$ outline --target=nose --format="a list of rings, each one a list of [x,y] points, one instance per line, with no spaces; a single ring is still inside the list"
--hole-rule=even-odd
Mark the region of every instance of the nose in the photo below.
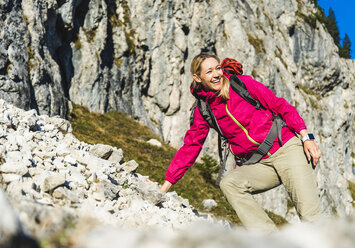
[[[219,74],[217,70],[213,70],[213,77],[219,77]]]

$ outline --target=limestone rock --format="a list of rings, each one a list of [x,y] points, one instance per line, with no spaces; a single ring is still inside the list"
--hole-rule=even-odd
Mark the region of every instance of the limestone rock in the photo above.
[[[108,157],[108,161],[113,162],[111,163],[116,163],[120,164],[123,160],[123,158],[124,158],[122,149],[118,149],[114,148],[109,158]]]
[[[66,182],[65,175],[63,174],[57,174],[49,176],[44,179],[43,188],[42,187],[43,192],[51,191],[57,187],[62,185]]]
[[[9,173],[16,174],[22,176],[28,173],[28,171],[27,166],[20,162],[8,162],[1,165],[0,166],[0,172],[5,173]]]
[[[2,218],[0,218],[0,246],[3,246],[11,242],[11,240],[22,232],[22,228],[17,216],[16,215],[13,210],[4,193],[0,190],[0,210],[2,214]]]
[[[153,139],[151,139],[146,142],[148,143],[155,146],[161,147],[162,146],[161,142],[157,141],[159,140]]]
[[[110,146],[102,144],[96,144],[91,147],[90,152],[92,154],[103,159],[108,159],[111,155],[113,151],[113,148]]]
[[[129,160],[131,161],[125,162],[126,163],[122,164],[122,167],[125,171],[130,173],[135,171],[138,167],[139,166],[138,163],[133,160]]]
[[[218,206],[218,204],[212,199],[205,199],[205,201],[204,199],[202,203],[204,208],[204,209],[209,211],[213,208]]]

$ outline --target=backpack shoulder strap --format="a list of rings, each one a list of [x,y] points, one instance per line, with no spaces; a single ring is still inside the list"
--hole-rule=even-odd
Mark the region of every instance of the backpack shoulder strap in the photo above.
[[[190,109],[191,111],[190,117],[189,122],[190,120],[190,126],[192,126],[194,119],[195,114],[195,110],[198,104],[198,99],[196,99],[194,103]]]
[[[245,85],[243,81],[239,79],[236,75],[232,75],[230,78],[230,83],[233,90],[238,94],[245,100],[249,103],[253,105],[256,109],[266,109],[258,100],[253,98],[250,94]]]
[[[205,100],[199,99],[198,102],[198,107],[200,112],[202,116],[206,121],[209,125],[211,127],[216,130],[219,135],[223,137],[225,137],[224,136],[219,126],[215,117],[209,104],[204,101]]]

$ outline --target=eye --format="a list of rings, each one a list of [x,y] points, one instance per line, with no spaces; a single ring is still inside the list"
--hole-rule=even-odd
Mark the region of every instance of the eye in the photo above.
[[[213,71],[209,70],[205,73],[208,74],[209,74]]]
[[[215,69],[220,70],[222,69],[221,66],[219,66]]]

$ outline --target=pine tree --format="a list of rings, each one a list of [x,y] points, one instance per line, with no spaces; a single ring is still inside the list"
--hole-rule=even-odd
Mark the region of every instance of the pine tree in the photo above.
[[[333,12],[332,8],[329,8],[329,13],[327,19],[326,26],[328,31],[332,37],[335,43],[339,48],[340,45],[340,41],[339,30],[337,25],[337,21],[336,20],[334,10]]]
[[[345,36],[343,40],[342,41],[343,44],[342,45],[339,50],[339,53],[340,57],[347,58],[349,59],[351,56],[351,43],[350,39],[346,33]]]

